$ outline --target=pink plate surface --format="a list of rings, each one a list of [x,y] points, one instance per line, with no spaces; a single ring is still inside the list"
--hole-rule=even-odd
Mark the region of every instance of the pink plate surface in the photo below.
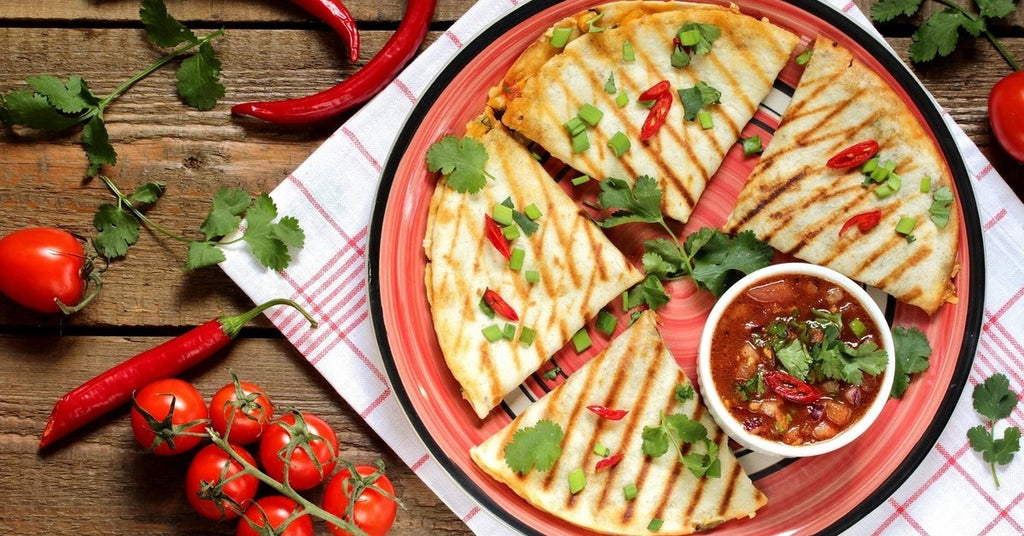
[[[438,79],[405,128],[387,167],[372,227],[370,287],[374,321],[389,377],[422,439],[450,474],[485,506],[518,530],[543,534],[581,534],[580,530],[536,509],[474,466],[468,450],[508,423],[513,413],[509,407],[495,409],[486,420],[479,420],[462,397],[437,345],[424,286],[425,257],[422,248],[429,201],[437,178],[427,171],[423,157],[429,145],[445,134],[464,134],[464,125],[483,109],[488,89],[495,85],[525,46],[557,20],[596,4],[593,0],[534,0],[505,18],[468,46]],[[761,534],[837,532],[863,516],[910,474],[939,435],[966,379],[980,323],[981,275],[971,271],[981,269],[980,236],[973,202],[958,155],[949,145],[947,131],[921,89],[889,53],[840,14],[818,3],[751,0],[738,3],[745,14],[764,16],[810,41],[819,33],[835,39],[882,76],[918,114],[918,119],[935,131],[959,186],[957,206],[961,209],[960,270],[956,280],[959,303],[946,305],[930,318],[917,308],[889,303],[889,314],[895,325],[920,327],[927,335],[934,351],[929,370],[916,378],[902,400],[892,400],[866,436],[831,454],[776,465],[753,475],[770,502],[752,519],[724,524],[712,532],[724,534]],[[665,338],[682,368],[694,379],[698,337],[715,298],[686,281],[668,285],[674,299],[660,311]],[[701,199],[688,225],[679,229],[680,237],[702,226],[722,224],[754,162],[734,146]],[[571,348],[561,350],[553,358],[565,373],[551,382],[535,374],[522,388],[533,399],[547,392],[608,344],[608,339],[592,329],[595,346],[579,357]],[[638,265],[644,230],[617,228],[608,234]],[[769,138],[777,117],[763,109],[742,134]],[[794,65],[782,72],[781,83],[791,88],[799,80],[800,70]],[[571,191],[574,197],[592,199],[597,189],[592,187]]]

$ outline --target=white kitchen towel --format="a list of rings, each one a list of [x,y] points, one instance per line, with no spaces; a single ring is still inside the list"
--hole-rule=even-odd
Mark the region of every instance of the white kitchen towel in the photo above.
[[[261,268],[242,246],[231,248],[222,268],[256,303],[285,295],[310,308],[325,328],[310,332],[299,314],[287,308],[275,308],[267,316],[309,361],[433,491],[478,535],[513,534],[510,529],[471,498],[441,467],[416,436],[387,381],[371,328],[366,285],[366,251],[370,216],[383,167],[401,125],[437,73],[463,47],[492,22],[527,2],[523,0],[482,0],[475,4],[386,88],[345,123],[271,193],[281,213],[299,218],[309,240],[288,269],[278,273]],[[1024,387],[1024,269],[1024,206],[960,128],[945,114],[967,164],[977,199],[987,258],[983,329],[970,382],[939,441],[913,475],[887,500],[846,532],[850,534],[1024,534],[1024,482],[1020,459],[1001,474],[1002,487],[995,489],[988,467],[967,443],[966,430],[980,422],[971,405],[972,386],[997,371],[1007,375],[1016,393]],[[864,15],[850,0],[825,0],[848,16],[885,43]],[[1008,420],[1010,425],[1023,426],[1024,407],[1022,403]]]

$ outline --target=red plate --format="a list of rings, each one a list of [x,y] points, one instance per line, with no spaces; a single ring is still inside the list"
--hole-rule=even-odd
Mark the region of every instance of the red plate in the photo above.
[[[580,530],[538,510],[475,467],[468,450],[508,423],[517,410],[559,383],[609,342],[594,331],[595,346],[581,357],[565,348],[553,357],[564,373],[551,382],[535,375],[506,403],[481,422],[463,399],[437,345],[425,292],[423,240],[429,201],[436,180],[425,167],[424,156],[428,146],[445,134],[464,134],[464,125],[482,111],[488,90],[497,83],[522,50],[554,22],[597,4],[594,0],[533,0],[494,24],[460,52],[431,85],[403,129],[385,169],[371,225],[369,287],[375,331],[389,378],[417,433],[446,471],[482,505],[515,529],[528,534],[581,534]],[[819,33],[838,41],[888,82],[936,137],[954,177],[962,225],[958,258],[961,268],[956,280],[959,303],[946,305],[931,319],[918,309],[888,301],[888,316],[897,325],[919,327],[926,333],[934,350],[929,370],[916,378],[902,400],[891,401],[869,432],[854,443],[829,455],[795,461],[766,460],[741,452],[741,460],[770,501],[753,519],[727,523],[713,531],[720,534],[835,533],[853,524],[889,496],[910,475],[940,435],[967,379],[980,330],[983,294],[982,243],[975,202],[964,165],[938,110],[904,65],[870,35],[834,9],[813,0],[739,2],[743,13],[763,17],[804,37],[806,43]],[[694,379],[697,340],[714,297],[686,282],[669,285],[674,300],[660,311],[665,338],[681,366]],[[705,225],[722,225],[753,163],[737,145],[730,151],[680,236]],[[760,134],[766,140],[777,124],[777,114],[763,107],[742,135]],[[642,233],[620,231],[608,234],[639,265]],[[799,69],[791,65],[782,73],[774,95],[784,101],[799,78]]]

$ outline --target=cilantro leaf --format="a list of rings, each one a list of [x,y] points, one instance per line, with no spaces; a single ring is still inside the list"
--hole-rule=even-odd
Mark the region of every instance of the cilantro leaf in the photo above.
[[[873,21],[880,22],[887,22],[899,16],[913,16],[921,7],[923,0],[880,0],[871,5],[871,17]]]
[[[127,199],[135,206],[155,203],[163,193],[165,189],[164,183],[150,182],[139,186],[134,191]]]
[[[1004,374],[994,374],[983,382],[975,387],[972,397],[974,409],[981,415],[993,421],[1008,417],[1018,402],[1018,395],[1009,389],[1009,379]]]
[[[912,43],[909,49],[911,60],[915,62],[923,62],[932,60],[937,56],[947,56],[955,49],[959,36],[959,30],[969,19],[961,12],[952,8],[948,8],[931,15],[912,35]]]
[[[31,128],[52,131],[61,131],[79,122],[79,118],[66,116],[50,104],[49,100],[44,96],[36,92],[20,88],[3,96],[0,101],[3,107],[0,111],[0,121],[9,125],[21,125]]]
[[[291,259],[288,253],[288,246],[273,234],[269,226],[265,226],[254,229],[248,228],[243,236],[243,240],[249,245],[253,254],[263,266],[280,271],[287,267]]]
[[[129,247],[137,242],[140,234],[140,222],[136,216],[117,205],[107,203],[100,206],[93,219],[93,225],[99,232],[92,240],[93,245],[101,255],[109,259],[124,257],[127,253]]]
[[[291,216],[284,216],[276,223],[270,225],[271,232],[275,237],[288,247],[293,248],[301,248],[304,246],[305,234],[303,230],[299,227],[299,223],[297,219]]]
[[[505,460],[510,469],[522,475],[526,474],[533,469],[540,471],[546,471],[550,469],[561,454],[562,450],[561,443],[565,434],[560,425],[549,420],[540,420],[532,426],[519,429],[513,435],[512,439],[504,448]]]
[[[648,275],[645,279],[628,291],[627,298],[627,310],[641,305],[645,305],[651,309],[656,309],[668,303],[670,299],[658,277],[653,275]]]
[[[678,436],[681,441],[689,443],[706,440],[707,438],[707,431],[703,424],[696,420],[694,420],[683,414],[673,414],[664,417],[665,425],[669,427]]]
[[[226,256],[220,248],[216,247],[215,243],[202,241],[194,241],[189,243],[186,258],[186,269],[190,271],[209,266],[215,265],[226,260]]]
[[[100,115],[95,115],[85,125],[82,132],[82,142],[86,152],[89,163],[88,176],[93,176],[98,173],[103,165],[112,165],[116,163],[117,154],[110,142],[104,122]]]
[[[216,56],[212,47],[207,41],[200,45],[197,53],[182,62],[177,74],[177,86],[179,94],[183,97],[187,104],[199,110],[208,110],[213,108],[218,100],[225,95],[225,88],[220,82],[221,62]]]
[[[803,343],[798,339],[794,338],[790,343],[777,350],[776,357],[785,369],[793,376],[801,380],[806,380],[808,374],[813,360]]]
[[[241,216],[251,204],[251,199],[247,191],[237,188],[227,188],[219,191],[214,195],[211,207],[205,220],[200,224],[200,229],[208,240],[227,235],[237,229],[241,222]]]
[[[161,0],[142,0],[139,12],[139,17],[145,28],[148,38],[157,46],[166,48],[175,46],[184,42],[197,39],[195,34],[167,12],[166,4]]]
[[[1001,18],[1006,17],[1015,11],[1016,7],[1012,0],[974,0],[979,9],[979,12],[982,17],[995,18]]]
[[[695,398],[695,391],[692,384],[680,384],[675,387],[674,396],[676,402],[681,404],[686,402]]]
[[[63,114],[76,114],[96,107],[98,100],[88,90],[81,76],[73,75],[69,78],[67,83],[62,82],[58,77],[50,75],[27,77],[26,82],[39,94],[45,97],[52,107]]]
[[[697,55],[704,55],[711,51],[713,42],[721,36],[721,31],[716,25],[690,22],[686,22],[677,33],[677,35],[681,33],[696,29],[700,35],[700,39],[692,48],[693,53]]]
[[[642,450],[645,455],[653,457],[658,457],[668,452],[669,445],[668,432],[666,428],[662,426],[645,426],[642,432]]]
[[[922,372],[928,368],[929,364],[928,358],[931,356],[932,350],[924,333],[916,327],[908,329],[901,326],[894,326],[892,332],[895,348],[896,358],[895,377],[890,396],[894,398],[900,398],[909,386],[912,374]]]
[[[448,185],[461,193],[475,193],[481,190],[486,184],[486,178],[494,178],[485,169],[488,156],[486,149],[479,141],[470,137],[459,138],[449,135],[431,145],[426,154],[426,160],[430,171],[435,172],[439,171],[448,178]]]
[[[656,179],[646,175],[641,175],[635,182],[632,187],[625,181],[621,179],[610,177],[600,182],[601,191],[598,196],[598,203],[603,208],[618,208],[609,218],[597,223],[602,227],[607,228],[629,223],[660,223],[664,226],[664,217],[661,211],[662,190],[658,188]]]
[[[684,107],[684,119],[688,121],[694,121],[697,117],[698,113],[703,107],[720,102],[721,92],[702,81],[698,81],[694,87],[676,90]]]
[[[646,456],[658,457],[668,452],[671,448],[677,457],[678,461],[689,469],[695,477],[720,477],[719,449],[717,444],[709,438],[707,428],[698,420],[692,419],[686,415],[678,413],[661,417],[661,422],[656,426],[645,426],[641,435],[642,443],[641,448]],[[705,452],[701,453],[692,448],[684,449],[684,445],[698,445],[703,443]]]
[[[741,232],[734,238],[723,232],[716,229],[705,228],[700,230],[706,235],[692,242],[689,236],[683,246],[693,261],[692,277],[699,287],[705,288],[718,298],[725,290],[743,276],[768,265],[774,254],[774,249],[766,243],[758,240],[751,231]],[[711,236],[707,238],[708,231],[703,230],[710,229]]]
[[[539,228],[539,224],[531,219],[523,213],[515,209],[514,203],[512,202],[511,198],[506,198],[501,204],[513,210],[512,214],[513,220],[516,223],[526,236],[530,236],[536,232]]]

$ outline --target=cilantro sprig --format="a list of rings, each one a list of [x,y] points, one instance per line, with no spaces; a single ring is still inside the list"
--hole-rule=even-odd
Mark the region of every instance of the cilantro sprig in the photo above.
[[[94,225],[99,232],[91,241],[99,253],[108,259],[124,258],[129,247],[137,242],[142,224],[174,240],[187,243],[186,269],[193,270],[217,264],[226,260],[222,247],[244,241],[262,266],[276,270],[283,270],[291,261],[290,248],[298,249],[304,246],[305,235],[296,218],[289,216],[278,218],[277,206],[266,192],[254,198],[242,189],[226,188],[215,194],[207,216],[200,226],[203,239],[190,239],[171,232],[156,223],[143,213],[144,209],[156,202],[165,189],[160,183],[146,183],[127,196],[107,177],[99,176],[117,198],[117,202],[102,205],[94,217]],[[246,222],[240,237],[225,241],[221,240],[240,228],[244,217]]]
[[[896,357],[895,378],[890,394],[891,398],[900,398],[908,388],[911,380],[911,375],[927,370],[932,352],[928,339],[922,331],[915,327],[909,329],[901,326],[893,326],[892,333]]]
[[[956,47],[962,30],[972,37],[983,36],[990,41],[1007,62],[1015,71],[1020,70],[1019,66],[988,28],[988,21],[993,18],[1004,18],[1016,10],[1013,0],[974,0],[979,13],[972,13],[960,5],[950,0],[934,0],[946,7],[930,15],[925,21],[912,35],[912,43],[909,50],[911,60],[916,63],[930,61],[940,56],[948,56]],[[902,16],[909,17],[917,14],[923,4],[923,0],[880,0],[871,7],[871,18],[876,22],[888,22]]]
[[[564,437],[564,433],[560,425],[550,420],[541,420],[533,425],[517,430],[513,435],[512,439],[504,448],[505,460],[510,469],[522,475],[527,474],[530,470],[547,471],[552,467],[562,452],[561,444]]]
[[[31,89],[18,89],[0,96],[0,122],[10,125],[16,125],[55,132],[63,131],[77,125],[83,125],[81,139],[88,161],[87,177],[97,176],[103,166],[117,164],[117,154],[110,140],[103,117],[108,106],[136,83],[175,59],[188,54],[193,54],[181,63],[177,75],[179,95],[191,106],[201,110],[211,109],[220,97],[224,97],[224,86],[219,83],[221,64],[209,42],[225,33],[223,28],[200,37],[169,15],[162,0],[141,0],[140,17],[150,41],[160,48],[176,47],[164,56],[123,83],[112,92],[101,98],[93,93],[84,79],[78,75],[70,75],[66,81],[54,75],[30,76],[25,81]]]
[[[971,447],[982,454],[983,460],[989,464],[997,489],[999,484],[996,468],[996,464],[1005,465],[1011,462],[1015,453],[1020,450],[1021,430],[1014,426],[1005,429],[1001,438],[995,436],[995,422],[1009,417],[1018,402],[1018,395],[1010,389],[1008,379],[1005,375],[996,373],[976,386],[972,394],[973,407],[979,414],[988,419],[987,425],[978,425],[968,430],[967,434]]]
[[[707,428],[700,422],[680,413],[666,415],[662,414],[659,424],[652,426],[645,426],[642,432],[642,451],[648,456],[659,457],[671,451],[678,457],[679,462],[689,469],[695,477],[721,477],[721,465],[719,457],[719,447],[708,435]],[[685,449],[685,445],[703,445],[703,453],[693,448]]]
[[[427,150],[426,157],[428,168],[431,172],[441,171],[443,175],[447,176],[449,186],[461,193],[476,193],[484,187],[488,178],[494,179],[493,175],[486,171],[485,166],[488,159],[488,154],[485,147],[477,140],[468,136],[461,138],[449,135],[436,142]]]

